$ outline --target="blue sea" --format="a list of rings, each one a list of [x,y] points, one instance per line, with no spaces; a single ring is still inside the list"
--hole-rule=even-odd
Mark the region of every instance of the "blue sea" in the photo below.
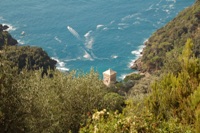
[[[41,47],[54,59],[58,61],[57,68],[62,71],[79,70],[86,72],[90,71],[91,67],[98,71],[100,74],[109,68],[117,71],[118,79],[122,79],[126,74],[133,72],[130,68],[130,65],[141,55],[140,53],[144,47],[144,43],[152,35],[151,34],[171,20],[182,10],[193,4],[196,0],[30,0],[0,0],[0,23],[6,24],[10,26],[9,30],[13,37],[17,39],[20,45],[28,45]]]

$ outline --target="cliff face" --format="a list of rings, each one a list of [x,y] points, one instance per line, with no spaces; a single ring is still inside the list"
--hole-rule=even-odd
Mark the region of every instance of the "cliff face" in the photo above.
[[[0,49],[2,49],[4,45],[16,45],[17,44],[17,40],[16,40],[13,38],[12,37],[6,30],[8,27],[8,26],[0,24]]]
[[[188,38],[192,39],[194,44],[193,51],[195,55],[195,56],[200,57],[200,1],[196,1],[194,5],[186,9],[179,13],[177,17],[173,19],[173,20],[163,27],[159,29],[149,38],[148,42],[146,42],[146,46],[143,50],[143,56],[136,61],[132,68],[142,71],[154,72],[155,70],[159,70],[163,67],[165,60],[166,54],[172,52],[170,51],[174,51],[178,52],[182,50],[183,46]]]

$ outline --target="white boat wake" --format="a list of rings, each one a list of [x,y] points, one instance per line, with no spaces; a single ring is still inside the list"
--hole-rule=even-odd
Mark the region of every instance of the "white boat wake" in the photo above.
[[[91,35],[92,31],[91,30],[84,35],[85,39],[84,37],[84,41],[83,38],[82,40],[79,34],[76,30],[69,26],[67,26],[67,28],[72,35],[83,43],[82,44],[81,46],[84,52],[83,57],[84,58],[88,60],[89,60],[93,61],[96,57],[92,51],[92,47],[94,43],[94,39]]]
[[[72,28],[73,27],[67,26],[67,28],[71,34],[79,40],[81,40],[80,36],[77,31]]]

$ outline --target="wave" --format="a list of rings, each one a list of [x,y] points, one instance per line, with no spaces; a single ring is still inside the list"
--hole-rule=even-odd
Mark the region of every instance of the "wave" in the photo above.
[[[174,4],[172,4],[170,5],[169,6],[170,9],[174,9]]]
[[[21,34],[21,36],[25,36],[26,32],[25,34],[25,31],[22,31]]]
[[[92,49],[92,47],[94,43],[94,39],[91,35],[92,31],[91,30],[84,35],[85,39],[85,47],[89,49]]]
[[[167,1],[176,3],[176,0],[165,0]]]
[[[65,67],[65,63],[62,61],[61,61],[58,59],[54,57],[52,57],[52,59],[57,61],[56,68],[57,69],[61,71],[70,71],[68,70],[70,69]]]
[[[97,30],[103,27],[105,25],[100,24],[96,26],[96,28]]]
[[[138,50],[133,50],[131,53],[137,57],[137,58],[141,56],[142,56],[142,52],[144,47],[146,46],[144,45],[142,45],[138,47]],[[145,43],[146,41],[146,40],[144,41]],[[148,41],[149,40],[147,40],[147,41]]]
[[[105,31],[110,30],[108,29],[110,28],[106,27],[102,29]]]
[[[84,52],[85,52],[83,56],[85,58],[92,61],[94,60],[89,53],[85,50]]]
[[[145,38],[143,42],[143,44],[147,43],[148,42],[148,38]],[[145,46],[146,45],[143,45],[143,49]]]
[[[128,24],[126,23],[120,23],[117,25],[122,26],[128,26]]]
[[[170,10],[166,9],[162,10],[168,14],[170,14]]]
[[[135,21],[134,23],[133,21],[133,25],[136,25],[141,23],[139,21]]]
[[[72,28],[73,27],[67,26],[67,28],[71,34],[79,40],[81,40],[80,36],[77,31]]]
[[[133,55],[136,55],[136,57],[139,57],[141,54],[140,50],[135,50],[131,52]]]
[[[155,5],[158,6],[159,6],[163,0],[161,0]]]
[[[154,4],[153,4],[148,7],[150,8],[148,8],[144,11],[149,11],[153,9],[155,8],[153,8]]]
[[[125,23],[118,23],[118,27],[119,25],[118,29],[121,30],[125,29],[129,27],[129,24]]]
[[[61,67],[56,67],[58,70],[63,71],[69,71],[69,68]]]
[[[116,55],[111,55],[111,58],[114,59],[118,58],[118,56]]]
[[[112,24],[115,23],[115,20],[113,20],[108,24]]]
[[[56,36],[53,38],[60,43],[62,43],[62,41]]]
[[[135,64],[133,63],[137,60],[131,60],[128,65],[128,68],[130,68]]]
[[[144,43],[145,44],[147,41],[148,43],[148,39],[144,39],[143,44],[144,45],[139,46],[137,50],[133,50],[131,53],[136,56],[135,59],[131,60],[128,65],[129,68],[134,65],[134,63],[136,60],[137,59],[142,56],[142,52],[145,47]]]
[[[122,18],[121,21],[125,21],[132,18],[137,16],[141,14],[139,13],[133,13],[135,14],[128,15]]]
[[[81,60],[81,57],[77,57],[79,58],[71,59],[66,59],[63,61],[67,62],[74,61]]]
[[[25,43],[25,42],[19,39],[18,41],[17,39],[18,44],[20,45],[24,45]]]
[[[127,75],[128,74],[121,74],[119,77],[119,79],[124,80]]]

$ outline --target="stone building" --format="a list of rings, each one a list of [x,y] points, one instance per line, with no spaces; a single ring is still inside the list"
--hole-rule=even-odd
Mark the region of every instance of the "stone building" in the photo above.
[[[110,86],[110,85],[115,83],[116,82],[116,78],[117,72],[116,72],[111,69],[106,70],[108,71],[103,72],[103,83],[108,86]]]

